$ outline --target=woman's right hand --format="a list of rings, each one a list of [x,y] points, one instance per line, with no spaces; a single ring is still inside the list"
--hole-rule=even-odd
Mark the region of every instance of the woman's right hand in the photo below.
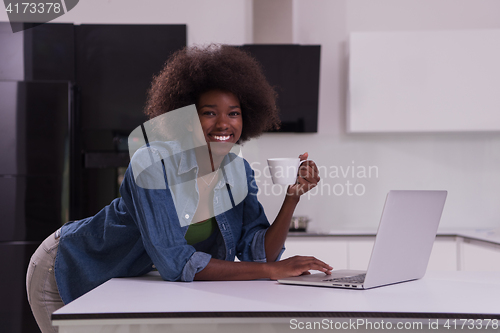
[[[268,263],[269,271],[269,278],[273,280],[289,277],[310,274],[309,270],[316,270],[324,272],[326,274],[330,275],[333,268],[327,264],[322,261],[315,258],[311,256],[295,256],[276,262]]]

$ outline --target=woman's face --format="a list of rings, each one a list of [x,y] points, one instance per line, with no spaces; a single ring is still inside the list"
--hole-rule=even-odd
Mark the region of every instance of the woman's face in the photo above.
[[[242,131],[243,123],[241,107],[238,99],[233,93],[219,90],[210,90],[200,95],[197,105],[197,109],[205,140],[209,145],[212,152],[221,155],[227,154],[232,147],[240,138]]]

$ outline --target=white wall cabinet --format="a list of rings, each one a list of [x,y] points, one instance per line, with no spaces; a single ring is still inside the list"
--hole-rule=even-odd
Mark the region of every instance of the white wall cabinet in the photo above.
[[[427,270],[432,271],[454,271],[459,270],[458,261],[457,246],[456,237],[450,236],[438,236],[435,241],[433,247],[431,254],[428,265]]]
[[[286,249],[281,259],[283,259],[297,255],[310,255],[324,261],[336,269],[367,269],[375,238],[374,236],[302,236],[298,237],[292,236],[286,240]],[[432,251],[428,266],[428,271],[454,271],[458,270],[479,271],[500,271],[500,244],[495,244],[453,236],[437,236]]]
[[[292,257],[296,255],[313,256],[325,262],[336,269],[346,268],[348,264],[347,253],[348,245],[346,239],[334,239],[328,236],[324,237],[288,237],[285,245],[286,249],[282,256],[282,259]]]
[[[491,87],[500,87],[500,30],[487,29],[468,30],[352,32],[350,37],[349,88],[350,106],[348,128],[351,132],[417,132],[440,131],[496,131],[500,129],[500,99],[496,90]]]
[[[288,237],[285,245],[286,249],[282,257],[283,259],[297,255],[311,255],[327,263],[336,269],[366,269],[368,265],[369,260],[374,241],[374,237],[336,237],[328,236],[320,237],[316,236],[312,237],[293,237]]]
[[[348,241],[347,261],[348,263],[346,267],[348,269],[362,270],[366,270],[368,266],[370,259],[375,239],[375,237],[354,237]]]
[[[473,240],[464,239],[464,240],[460,242],[460,249],[461,253],[460,260],[461,269],[467,271],[500,271],[500,245],[498,244],[487,243]]]

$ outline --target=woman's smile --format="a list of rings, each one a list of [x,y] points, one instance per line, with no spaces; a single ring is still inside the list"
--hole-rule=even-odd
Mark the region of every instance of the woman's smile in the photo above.
[[[211,134],[208,136],[212,138],[216,141],[221,142],[225,142],[229,140],[232,136],[232,134],[230,135],[217,135]]]

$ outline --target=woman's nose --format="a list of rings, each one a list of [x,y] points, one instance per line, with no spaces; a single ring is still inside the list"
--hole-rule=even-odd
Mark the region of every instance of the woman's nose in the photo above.
[[[219,115],[218,119],[217,117],[217,121],[216,125],[218,129],[227,129],[229,127],[229,123],[226,115]]]

